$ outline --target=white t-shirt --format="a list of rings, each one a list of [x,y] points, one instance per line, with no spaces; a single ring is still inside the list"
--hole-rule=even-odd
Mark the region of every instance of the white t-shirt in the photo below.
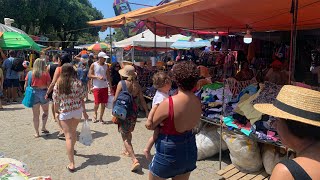
[[[95,76],[102,76],[104,79],[105,80],[93,79],[93,89],[107,88],[108,87],[108,83],[107,79],[106,74],[108,70],[108,66],[107,64],[101,65],[97,63],[99,62],[95,62],[94,64],[93,62],[94,68],[94,72]]]
[[[159,104],[164,100],[169,97],[169,95],[165,93],[163,93],[157,90],[155,95],[153,99],[152,107],[154,107],[154,106]]]

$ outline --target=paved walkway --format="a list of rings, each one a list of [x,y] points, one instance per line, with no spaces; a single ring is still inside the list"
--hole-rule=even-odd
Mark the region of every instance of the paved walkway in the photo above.
[[[32,113],[31,109],[26,109],[19,104],[4,106],[6,111],[0,111],[0,152],[4,153],[6,157],[17,159],[26,163],[30,170],[31,176],[50,175],[54,180],[58,179],[91,180],[144,180],[148,179],[148,166],[149,162],[145,159],[142,152],[146,142],[152,133],[144,128],[144,119],[139,119],[133,134],[133,141],[134,149],[142,165],[142,172],[138,173],[134,173],[130,172],[131,162],[130,158],[120,156],[120,153],[123,148],[121,137],[117,131],[117,126],[110,122],[111,116],[110,110],[106,110],[105,119],[109,122],[106,125],[90,123],[91,128],[94,139],[94,143],[89,147],[84,146],[78,142],[76,145],[77,155],[75,158],[78,171],[72,174],[67,171],[65,167],[68,163],[65,147],[65,141],[57,139],[56,136],[58,133],[56,124],[52,119],[50,114],[47,127],[51,134],[37,139],[33,138],[34,130],[32,120]],[[215,173],[219,168],[218,155],[209,160],[197,162],[198,167],[191,175],[191,180],[205,180],[220,179]],[[93,103],[88,103],[87,108],[89,111],[89,116],[93,117]],[[79,123],[78,129],[79,133],[83,123]],[[223,167],[227,164],[223,163]]]

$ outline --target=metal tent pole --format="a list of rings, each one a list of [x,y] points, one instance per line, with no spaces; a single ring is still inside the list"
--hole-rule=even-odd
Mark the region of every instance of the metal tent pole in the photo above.
[[[157,26],[155,21],[154,26],[154,59],[155,57],[154,61],[156,61],[157,52],[156,47],[157,49],[157,41],[156,43],[157,39]]]
[[[298,0],[292,0],[292,8],[291,6],[292,20],[291,37],[290,52],[289,75],[289,84],[291,84],[291,80],[293,79],[295,72],[296,55],[297,53],[296,49],[297,45],[297,27],[298,13],[298,9],[299,5]]]
[[[135,51],[134,40],[132,43],[131,58],[132,56],[132,63],[134,63],[134,59]]]
[[[113,41],[112,37],[113,39],[112,35],[112,31],[110,26],[109,30],[110,28],[110,54],[111,64],[112,62],[112,46]]]

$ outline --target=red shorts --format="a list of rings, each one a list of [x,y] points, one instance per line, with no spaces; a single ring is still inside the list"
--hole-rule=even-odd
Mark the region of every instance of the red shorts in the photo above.
[[[94,101],[95,104],[108,103],[108,88],[96,88],[98,89],[93,89]]]

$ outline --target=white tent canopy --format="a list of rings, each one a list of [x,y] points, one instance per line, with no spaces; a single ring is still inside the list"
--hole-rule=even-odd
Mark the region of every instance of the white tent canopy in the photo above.
[[[147,30],[137,35],[121,41],[115,43],[115,47],[119,47],[121,48],[131,46],[147,47],[150,48],[154,47],[155,35],[149,30]],[[156,44],[157,48],[170,48],[171,45],[179,39],[180,39],[186,36],[180,35],[174,35],[169,38],[157,36],[156,39]]]

